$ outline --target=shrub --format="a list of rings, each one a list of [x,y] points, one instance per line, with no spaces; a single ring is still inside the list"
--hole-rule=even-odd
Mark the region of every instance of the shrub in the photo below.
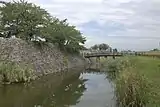
[[[131,64],[130,61],[126,58],[125,58],[123,59],[110,60],[107,64],[107,71],[109,72],[113,72],[117,73],[121,71],[127,67],[132,65]]]
[[[35,77],[33,70],[27,66],[28,67],[24,66],[19,67],[21,66],[12,62],[8,62],[6,63],[0,63],[0,74],[2,78],[2,82],[4,83],[8,83],[23,82],[28,82],[36,78]]]

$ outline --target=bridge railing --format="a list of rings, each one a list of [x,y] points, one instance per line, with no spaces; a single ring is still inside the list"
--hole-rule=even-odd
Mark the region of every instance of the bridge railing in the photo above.
[[[122,53],[118,53],[117,51],[117,53],[105,52],[94,52],[90,53],[84,53],[83,56],[94,56],[98,55],[96,56],[100,55],[102,56],[105,55],[109,55],[107,56],[112,55],[122,55]]]

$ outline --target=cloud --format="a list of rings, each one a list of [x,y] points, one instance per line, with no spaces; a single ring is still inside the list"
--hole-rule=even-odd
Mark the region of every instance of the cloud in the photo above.
[[[30,2],[37,3],[35,4],[39,5],[47,10],[54,16],[59,17],[57,18],[63,19],[67,18],[70,24],[78,26],[77,27],[87,38],[86,46],[88,47],[94,44],[100,43],[104,42],[109,44],[114,47],[118,47],[120,49],[128,49],[141,50],[145,50],[153,48],[157,48],[160,40],[160,1],[158,0],[45,0],[47,1],[41,0],[27,0]]]

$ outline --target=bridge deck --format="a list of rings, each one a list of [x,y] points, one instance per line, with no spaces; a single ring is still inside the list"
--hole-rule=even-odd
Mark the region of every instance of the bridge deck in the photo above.
[[[85,58],[96,57],[105,57],[112,56],[119,57],[124,56],[120,53],[114,53],[116,54],[110,53],[92,53],[90,54],[85,54],[84,56]]]

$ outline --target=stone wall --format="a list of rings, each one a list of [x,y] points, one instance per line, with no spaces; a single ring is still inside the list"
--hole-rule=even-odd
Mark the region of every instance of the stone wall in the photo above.
[[[20,39],[16,38],[7,38],[9,39],[0,38],[0,61],[10,61],[27,66],[32,66],[35,72],[39,74],[43,74],[55,72],[63,70],[67,68],[72,68],[78,66],[84,66],[86,63],[85,59],[80,56],[68,54],[66,54],[59,50],[57,47],[50,44],[39,46],[32,43],[28,43]]]

